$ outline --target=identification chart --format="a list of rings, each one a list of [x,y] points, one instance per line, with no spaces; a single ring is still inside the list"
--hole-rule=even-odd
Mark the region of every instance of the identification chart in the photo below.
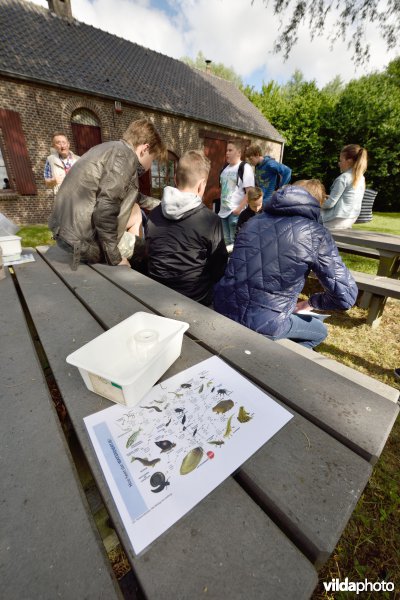
[[[138,554],[204,498],[284,426],[293,417],[290,413],[217,357],[212,357],[155,386],[139,403],[132,408],[116,405],[83,419],[134,550]]]

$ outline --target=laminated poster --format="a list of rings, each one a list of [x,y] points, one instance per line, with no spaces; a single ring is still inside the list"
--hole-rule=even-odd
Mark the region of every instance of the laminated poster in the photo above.
[[[217,357],[212,357],[158,384],[133,408],[116,405],[87,417],[84,420],[99,461],[134,550],[138,554],[176,522],[221,483],[285,425],[294,416]]]

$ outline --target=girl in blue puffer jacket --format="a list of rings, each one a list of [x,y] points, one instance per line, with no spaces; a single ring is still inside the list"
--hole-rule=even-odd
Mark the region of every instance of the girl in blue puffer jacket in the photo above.
[[[215,286],[214,307],[216,311],[272,339],[287,338],[309,348],[313,348],[323,341],[327,335],[327,328],[321,320],[310,315],[296,314],[300,310],[347,310],[355,304],[358,290],[354,280],[341,258],[331,234],[320,222],[320,206],[326,196],[324,186],[317,180],[302,180],[276,191],[263,212],[249,220],[239,232],[230,261],[223,277]],[[311,269],[315,274],[324,288],[324,292],[314,294],[306,301],[297,301]]]

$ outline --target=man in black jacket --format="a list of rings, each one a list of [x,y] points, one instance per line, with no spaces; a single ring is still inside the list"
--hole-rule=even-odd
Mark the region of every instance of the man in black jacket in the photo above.
[[[227,251],[224,241],[221,222],[218,216],[206,207],[202,201],[210,168],[210,162],[201,151],[193,150],[185,153],[180,160],[177,168],[176,177],[177,188],[167,186],[164,190],[161,205],[151,211],[146,226],[146,246],[148,258],[148,275],[157,281],[205,305],[212,304],[212,287],[223,275],[227,261]]]
[[[72,268],[76,269],[80,261],[89,263],[104,262],[111,265],[129,265],[128,258],[130,254],[122,254],[119,247],[119,242],[131,224],[131,218],[137,202],[141,207],[150,209],[159,204],[158,200],[142,195],[139,191],[138,176],[151,168],[152,161],[165,154],[165,148],[154,125],[146,119],[140,119],[130,123],[121,140],[106,142],[92,148],[72,167],[62,183],[56,197],[54,209],[49,221],[49,226],[59,246],[73,254]]]

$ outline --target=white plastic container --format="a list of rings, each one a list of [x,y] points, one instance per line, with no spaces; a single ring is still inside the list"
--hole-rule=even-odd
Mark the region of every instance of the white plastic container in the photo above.
[[[20,226],[15,224],[1,213],[0,214],[0,236],[12,236],[16,234],[20,228]]]
[[[142,312],[138,312],[85,345],[68,356],[66,361],[78,368],[88,389],[114,402],[131,407],[138,403],[179,356],[181,351],[183,336],[190,324]],[[150,344],[148,348],[143,349],[143,341],[137,342],[139,332],[150,330],[159,334],[154,336],[149,336]]]
[[[13,235],[8,236],[0,236],[0,245],[2,249],[3,257],[5,259],[8,261],[11,260],[17,260],[20,258],[22,249],[21,248],[21,237]]]

